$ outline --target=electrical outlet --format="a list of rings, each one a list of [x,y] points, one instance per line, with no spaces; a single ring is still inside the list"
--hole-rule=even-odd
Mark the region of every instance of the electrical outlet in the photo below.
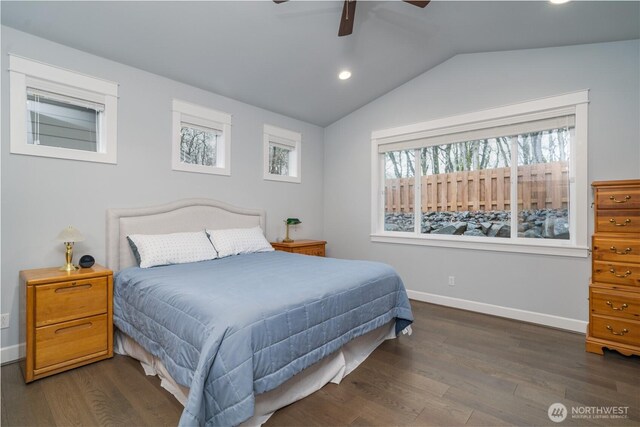
[[[9,326],[10,315],[9,313],[5,313],[0,315],[0,327],[1,329],[8,328]]]
[[[448,279],[448,285],[451,286],[455,286],[455,276],[449,276]]]

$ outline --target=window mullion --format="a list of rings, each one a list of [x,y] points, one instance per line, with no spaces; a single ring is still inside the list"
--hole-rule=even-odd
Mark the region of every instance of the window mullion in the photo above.
[[[517,136],[510,136],[511,154],[511,167],[510,174],[511,172],[510,187],[510,210],[511,216],[510,224],[511,228],[510,239],[518,238],[518,191],[517,193],[518,186],[518,151]]]
[[[421,199],[421,192],[422,172],[420,166],[419,158],[420,154],[420,149],[415,149],[413,163],[414,161],[414,233],[419,236],[421,233],[422,216]]]
[[[380,195],[378,203],[379,210],[378,221],[378,230],[385,231],[385,199],[386,195],[385,186],[385,155],[381,154],[378,158],[378,163],[380,172],[378,176],[379,180],[378,194]]]

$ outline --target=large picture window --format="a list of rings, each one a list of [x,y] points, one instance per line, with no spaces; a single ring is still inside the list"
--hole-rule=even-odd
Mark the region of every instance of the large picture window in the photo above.
[[[10,54],[10,81],[11,153],[109,163],[116,163],[117,111],[118,84],[16,56]]]
[[[586,146],[587,92],[541,100],[373,133],[372,237],[374,241],[586,256],[586,187]]]

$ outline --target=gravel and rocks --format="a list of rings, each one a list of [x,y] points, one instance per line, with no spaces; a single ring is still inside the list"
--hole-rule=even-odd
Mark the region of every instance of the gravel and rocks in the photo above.
[[[509,238],[511,234],[511,216],[509,211],[461,211],[459,212],[426,212],[422,214],[420,228],[422,233],[429,234],[464,235],[482,237],[496,237]],[[518,215],[518,237],[554,239],[569,239],[568,209],[533,209],[520,211]],[[385,231],[414,231],[414,213],[386,213],[385,218]]]

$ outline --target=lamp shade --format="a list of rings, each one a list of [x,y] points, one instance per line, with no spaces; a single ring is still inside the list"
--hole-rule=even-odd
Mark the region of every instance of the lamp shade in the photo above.
[[[287,218],[286,220],[286,224],[289,225],[295,225],[303,223],[297,218]]]
[[[81,232],[72,226],[68,226],[61,231],[57,237],[57,240],[63,242],[76,242],[83,241],[84,237]]]

